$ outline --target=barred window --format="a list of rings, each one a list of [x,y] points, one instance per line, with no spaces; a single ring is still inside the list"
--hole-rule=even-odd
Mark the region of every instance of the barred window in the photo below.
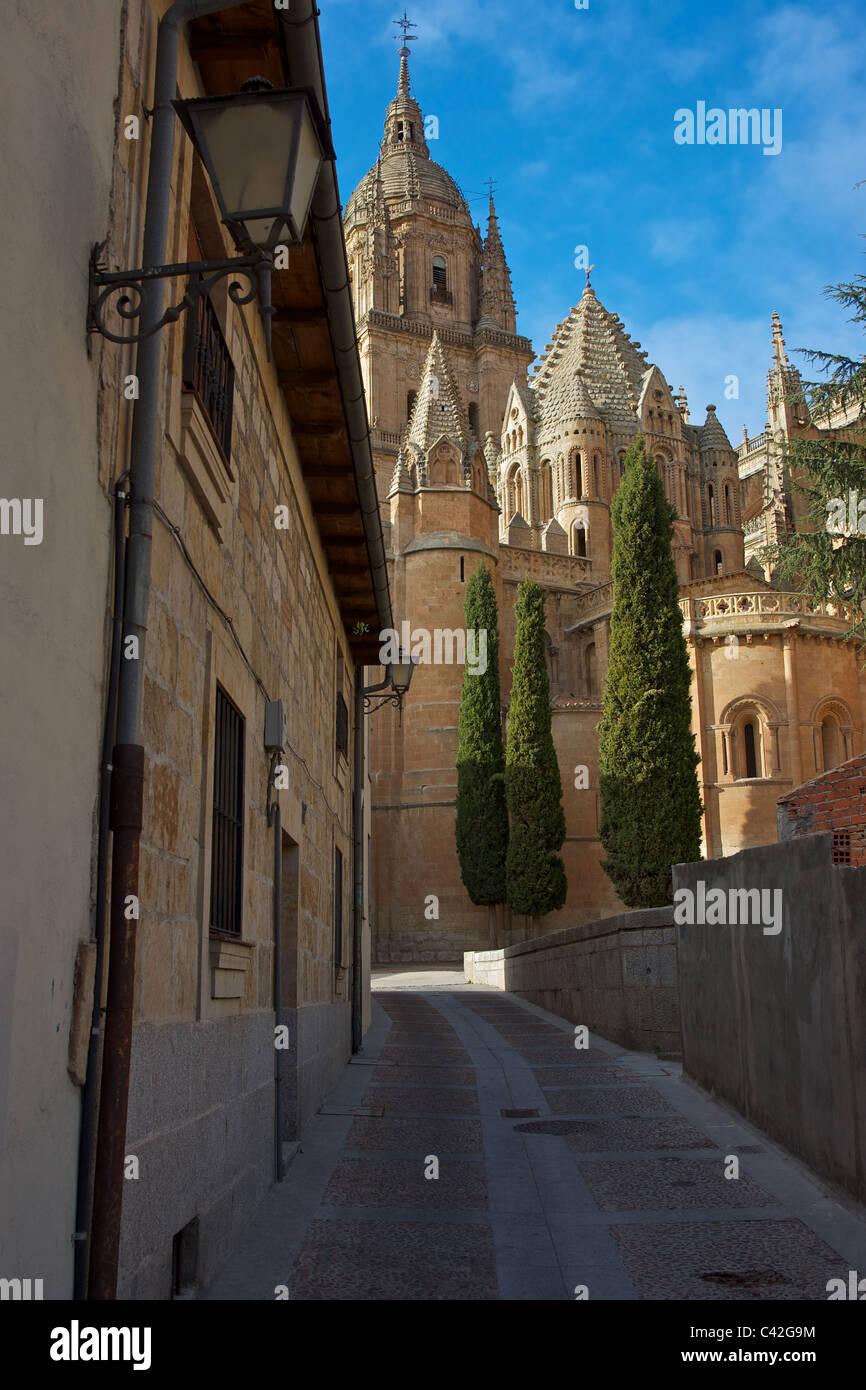
[[[215,309],[208,296],[202,295],[189,312],[183,357],[183,386],[194,393],[209,423],[221,451],[228,461],[231,453],[234,380],[234,369]]]
[[[242,908],[242,885],[244,745],[245,722],[240,712],[221,687],[217,685],[215,723],[212,843],[210,914],[210,930],[237,935],[241,934]]]

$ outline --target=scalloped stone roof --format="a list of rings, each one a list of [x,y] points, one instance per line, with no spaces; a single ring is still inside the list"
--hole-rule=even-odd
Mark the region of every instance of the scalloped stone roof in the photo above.
[[[698,429],[699,439],[699,446],[702,452],[711,449],[718,449],[731,450],[732,447],[724,429],[716,414],[714,405],[708,405],[706,423]]]
[[[548,430],[556,432],[564,421],[572,419],[602,419],[613,431],[633,430],[644,377],[650,368],[646,358],[625,334],[619,320],[601,305],[591,287],[587,286],[579,303],[558,327],[532,381],[536,398],[540,438]]]

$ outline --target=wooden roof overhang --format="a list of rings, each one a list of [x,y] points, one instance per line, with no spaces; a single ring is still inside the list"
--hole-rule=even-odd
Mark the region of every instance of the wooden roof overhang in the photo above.
[[[291,422],[293,437],[352,655],[356,664],[378,664],[380,621],[370,551],[370,518],[365,526],[357,475],[358,441],[351,440],[311,216],[302,245],[290,247],[289,268],[273,272],[272,357]],[[188,28],[188,44],[207,94],[219,95],[238,91],[242,83],[256,74],[266,77],[277,87],[290,86],[285,26],[278,22],[271,0],[254,0],[193,21]]]

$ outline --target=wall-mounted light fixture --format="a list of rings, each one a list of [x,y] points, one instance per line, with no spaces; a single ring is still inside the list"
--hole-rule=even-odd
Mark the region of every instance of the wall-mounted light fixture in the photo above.
[[[362,691],[365,710],[373,710],[390,703],[398,708],[402,717],[402,703],[411,683],[412,676],[417,660],[406,652],[401,652],[397,661],[386,664],[386,679],[376,684],[364,687]],[[378,696],[375,703],[371,702],[370,696]]]
[[[222,216],[240,254],[237,259],[171,264],[144,270],[109,272],[98,263],[104,244],[92,248],[88,327],[115,342],[139,342],[177,319],[220,279],[238,274],[247,282],[233,280],[227,292],[234,303],[243,305],[258,297],[270,357],[271,281],[274,252],[279,245],[302,243],[322,160],[334,157],[313,93],[306,89],[275,89],[266,78],[256,77],[244,83],[239,94],[174,101],[173,105],[205,166]],[[146,323],[129,333],[115,333],[105,325],[104,315],[109,303],[124,321],[141,320],[146,300],[143,288],[151,280],[190,277],[185,295],[154,323]]]

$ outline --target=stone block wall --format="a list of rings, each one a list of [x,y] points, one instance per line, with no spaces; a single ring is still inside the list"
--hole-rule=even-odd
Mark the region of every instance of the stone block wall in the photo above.
[[[587,923],[494,951],[465,953],[464,968],[466,980],[507,990],[623,1046],[641,1051],[679,1054],[680,1046],[676,938],[671,907],[623,913],[597,922]]]

